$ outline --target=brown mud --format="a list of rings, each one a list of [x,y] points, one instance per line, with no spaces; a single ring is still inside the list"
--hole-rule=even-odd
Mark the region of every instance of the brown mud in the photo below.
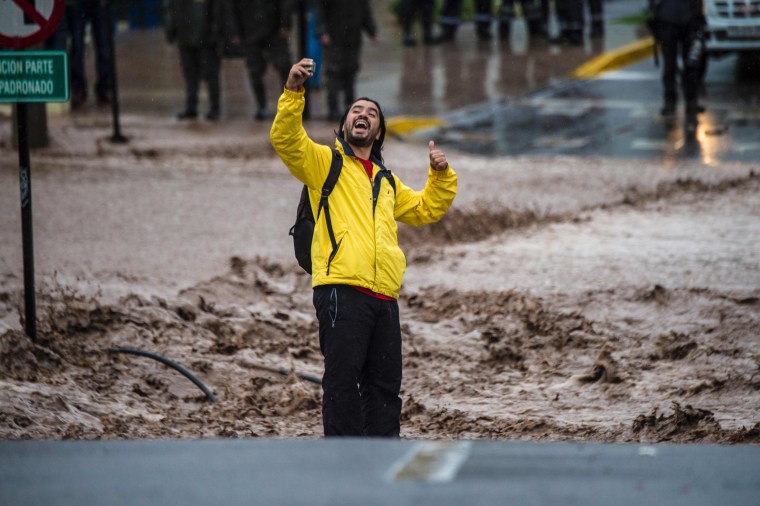
[[[639,161],[550,159],[487,159],[449,152],[460,177],[460,193],[449,215],[437,226],[399,231],[409,262],[401,299],[405,368],[402,438],[704,443],[760,443],[760,253],[760,180],[756,167],[643,166]],[[119,148],[104,141],[108,123],[54,124],[55,145],[35,155],[39,259],[37,295],[38,337],[34,343],[23,332],[23,282],[19,265],[17,191],[10,147],[4,145],[0,176],[3,214],[0,271],[0,439],[189,438],[236,437],[321,438],[321,387],[294,375],[268,371],[279,368],[320,377],[322,368],[308,278],[293,262],[287,235],[299,188],[273,155],[262,130],[232,125],[181,127],[125,117],[133,141]],[[425,174],[404,168],[425,155],[426,146],[395,142],[386,153],[408,185],[418,187]],[[215,404],[179,372],[146,357],[108,352],[119,346],[162,354],[190,371],[219,398]],[[325,140],[331,136],[329,126],[313,127]]]
[[[760,300],[701,290],[672,290],[657,285],[649,290],[618,290],[586,293],[576,298],[541,298],[518,292],[461,292],[430,287],[403,296],[405,369],[403,435],[409,438],[475,438],[596,441],[760,443],[757,407],[760,373],[755,329],[760,322]],[[306,277],[292,267],[261,259],[232,258],[228,272],[167,299],[127,295],[112,305],[56,285],[41,289],[39,338],[35,344],[19,330],[8,330],[0,336],[1,387],[0,430],[4,439],[219,437],[319,437],[321,389],[313,383],[263,370],[260,366],[320,375],[320,358]],[[686,333],[665,325],[650,333],[646,322],[622,322],[601,317],[603,307],[613,305],[631,314],[660,314],[696,305],[705,322]],[[160,353],[193,371],[220,399],[213,405],[192,383],[172,369],[146,358],[107,352],[122,345]],[[3,292],[1,316],[6,317],[18,304],[18,293]]]

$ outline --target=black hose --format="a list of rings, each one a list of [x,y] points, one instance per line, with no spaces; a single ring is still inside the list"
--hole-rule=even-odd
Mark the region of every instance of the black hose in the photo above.
[[[108,353],[122,353],[148,357],[158,361],[176,370],[192,381],[197,386],[201,389],[208,399],[213,403],[219,402],[218,400],[214,395],[199,379],[186,369],[172,360],[157,354],[143,350],[125,347],[108,348]]]
[[[305,373],[295,371],[291,371],[283,367],[279,367],[276,371],[283,375],[288,375],[293,374],[299,378],[316,384],[321,385],[322,383],[322,379],[316,376]]]
[[[285,376],[294,375],[299,378],[322,386],[322,380],[320,377],[306,373],[290,370],[284,367],[272,367],[248,361],[246,361],[242,364],[246,367],[258,369],[274,373],[277,373]]]

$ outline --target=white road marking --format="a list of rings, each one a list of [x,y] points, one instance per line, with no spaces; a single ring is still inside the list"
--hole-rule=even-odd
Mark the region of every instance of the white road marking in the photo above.
[[[470,454],[471,443],[467,441],[460,442],[422,442],[417,444],[405,455],[391,466],[385,478],[389,481],[413,480],[437,483],[444,483],[452,481],[456,476],[459,470]]]

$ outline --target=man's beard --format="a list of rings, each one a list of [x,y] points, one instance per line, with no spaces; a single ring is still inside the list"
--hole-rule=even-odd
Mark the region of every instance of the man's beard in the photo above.
[[[351,129],[346,129],[345,136],[346,134],[346,141],[350,144],[359,147],[371,147],[375,141],[374,136],[369,134],[365,137],[360,138],[354,136]]]

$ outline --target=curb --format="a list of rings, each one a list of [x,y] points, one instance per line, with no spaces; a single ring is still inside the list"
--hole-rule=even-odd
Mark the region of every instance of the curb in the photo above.
[[[654,47],[654,40],[651,36],[633,42],[614,50],[606,52],[596,57],[577,68],[569,76],[578,79],[590,79],[596,77],[602,73],[618,69],[645,59],[653,55]]]
[[[446,126],[447,122],[443,119],[439,117],[411,116],[395,116],[386,119],[386,130],[388,134],[401,137],[415,131],[432,128]]]

